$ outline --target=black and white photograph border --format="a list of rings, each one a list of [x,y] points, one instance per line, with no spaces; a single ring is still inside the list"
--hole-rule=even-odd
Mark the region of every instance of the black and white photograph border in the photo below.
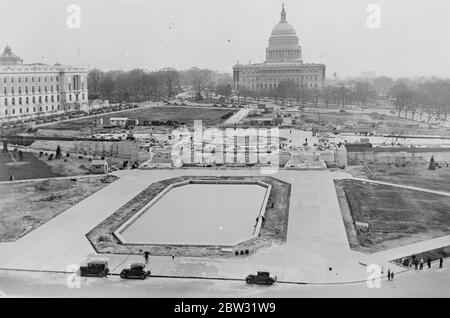
[[[129,0],[0,0],[0,298],[161,298],[180,299],[169,310],[176,313],[247,312],[279,312],[275,298],[446,298],[450,296],[450,181],[450,37],[450,1],[322,0]],[[207,303],[181,300],[195,298],[246,298],[256,302]]]

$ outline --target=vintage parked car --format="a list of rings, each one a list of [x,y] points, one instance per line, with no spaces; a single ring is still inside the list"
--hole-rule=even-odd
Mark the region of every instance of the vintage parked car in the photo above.
[[[145,271],[145,264],[137,263],[131,265],[131,267],[127,269],[123,269],[120,274],[121,279],[140,279],[144,280],[152,274],[149,270]]]
[[[276,275],[275,277],[271,277],[269,273],[270,272],[266,272],[258,271],[256,275],[252,274],[248,275],[246,279],[246,283],[249,284],[254,284],[271,285],[277,281]]]
[[[109,274],[108,261],[99,260],[98,261],[94,261],[88,262],[89,263],[85,266],[81,266],[80,269],[80,274],[81,276],[92,277],[97,277],[101,278],[105,277]]]

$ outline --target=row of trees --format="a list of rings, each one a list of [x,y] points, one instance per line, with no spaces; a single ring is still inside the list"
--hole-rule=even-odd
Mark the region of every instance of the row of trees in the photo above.
[[[276,100],[295,100],[299,104],[306,105],[310,103],[315,107],[317,107],[320,99],[327,107],[332,105],[341,106],[354,104],[361,105],[366,105],[369,99],[375,96],[375,92],[368,82],[356,82],[349,86],[345,85],[327,86],[322,89],[312,87],[312,88],[299,85],[294,80],[287,80],[281,82],[276,88],[257,91],[252,91],[245,88],[241,89],[238,93],[238,97],[250,98],[254,98],[258,99],[262,97],[270,97]]]
[[[405,118],[416,119],[418,114],[420,120],[422,120],[423,115],[426,114],[428,123],[431,119],[442,120],[447,120],[448,114],[450,110],[450,80],[435,80],[416,82],[398,80],[390,89],[389,93],[397,111],[398,116],[401,116],[402,111]]]
[[[106,72],[96,69],[91,70],[88,75],[88,87],[90,99],[106,99],[112,102],[136,102],[148,100],[159,100],[172,97],[181,91],[181,86],[187,86],[191,87],[196,91],[198,95],[206,91],[211,93],[218,91],[227,96],[231,95],[231,77],[206,69],[201,69],[194,67],[188,70],[180,71],[170,68],[154,71],[145,71],[141,69],[136,69],[129,71],[112,71]]]
[[[147,100],[159,100],[162,96],[171,97],[179,90],[179,73],[173,69],[168,69],[152,72],[146,72],[141,69],[135,69],[127,72],[123,71],[116,71],[104,72],[97,69],[92,69],[88,75],[88,87],[90,99],[106,99],[112,102],[135,102]]]

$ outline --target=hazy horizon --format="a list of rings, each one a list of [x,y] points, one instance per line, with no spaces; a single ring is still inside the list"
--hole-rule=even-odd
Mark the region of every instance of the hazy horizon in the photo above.
[[[109,70],[141,68],[150,70],[171,67],[178,69],[186,69],[195,66],[231,73],[232,67],[238,60],[242,63],[264,62],[265,50],[271,31],[280,19],[281,3],[285,3],[289,23],[294,26],[299,37],[305,63],[324,63],[327,67],[327,77],[331,79],[335,71],[339,77],[359,76],[361,72],[373,71],[380,75],[395,77],[434,76],[450,78],[450,2],[445,0],[395,0],[319,0],[313,1],[291,0],[148,0],[39,0],[0,0],[0,49],[9,44],[14,52],[27,63],[41,62],[51,64],[58,63]],[[67,27],[67,5],[77,3],[81,9],[81,29],[71,29]],[[381,7],[381,29],[369,29],[365,23],[369,14],[366,7],[373,3]]]

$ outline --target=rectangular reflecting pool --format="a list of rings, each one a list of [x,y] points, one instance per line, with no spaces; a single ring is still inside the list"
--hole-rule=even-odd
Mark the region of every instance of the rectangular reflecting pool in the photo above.
[[[222,183],[185,182],[187,183],[172,185],[148,204],[117,231],[118,235],[124,244],[139,244],[202,245],[210,245],[231,246],[258,235],[259,227],[258,222],[260,215],[264,214],[271,186],[259,183],[226,182]]]

